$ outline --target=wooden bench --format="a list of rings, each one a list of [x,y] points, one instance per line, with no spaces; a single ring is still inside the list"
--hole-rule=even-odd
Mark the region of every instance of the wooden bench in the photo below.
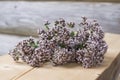
[[[116,34],[114,34],[106,33],[105,38],[106,41],[109,47],[109,48],[106,54],[105,53],[105,58],[103,62],[100,66],[88,69],[86,69],[77,64],[72,64],[61,66],[54,67],[50,65],[44,65],[43,67],[37,68],[33,68],[24,63],[20,62],[19,63],[15,63],[9,55],[5,55],[0,57],[0,80],[117,80],[117,77],[120,71],[120,52],[120,35]]]

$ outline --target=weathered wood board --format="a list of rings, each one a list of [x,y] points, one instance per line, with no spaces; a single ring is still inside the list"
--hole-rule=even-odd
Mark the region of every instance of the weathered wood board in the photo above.
[[[106,54],[105,53],[105,58],[103,63],[99,66],[93,68],[87,69],[84,68],[77,64],[72,64],[61,66],[54,67],[50,65],[44,65],[43,67],[39,68],[32,68],[24,64],[15,63],[10,57],[6,55],[7,56],[0,57],[0,80],[11,80],[9,79],[16,80],[97,80],[116,80],[117,78],[118,73],[120,70],[119,65],[120,67],[120,53],[119,55],[120,49],[120,35],[107,33],[106,32],[105,39],[109,46],[109,48]],[[8,66],[3,66],[6,65]]]
[[[56,19],[63,18],[67,21],[71,21],[76,22],[77,25],[78,23],[82,21],[81,16],[85,16],[89,19],[96,19],[101,25],[105,32],[119,33],[120,35],[120,3],[113,3],[97,2],[83,2],[85,1],[90,1],[88,0],[81,0],[82,2],[75,0],[71,2],[67,1],[56,1],[46,1],[48,0],[39,1],[39,0],[36,2],[33,0],[32,2],[28,1],[23,1],[23,2],[15,0],[14,1],[10,0],[6,1],[4,0],[0,2],[0,8],[1,6],[0,13],[0,33],[14,34],[30,36],[38,36],[38,33],[37,35],[36,30],[40,28],[44,28],[43,24],[45,23],[44,20],[46,20],[46,19],[53,23]],[[89,0],[92,1],[118,1],[120,2],[120,0]],[[74,29],[78,29],[76,26]]]
[[[20,76],[21,76],[26,73],[33,69],[33,68],[23,63],[18,62],[20,63],[15,63],[9,55],[5,55],[5,56],[0,57],[0,80],[13,80],[19,77]]]

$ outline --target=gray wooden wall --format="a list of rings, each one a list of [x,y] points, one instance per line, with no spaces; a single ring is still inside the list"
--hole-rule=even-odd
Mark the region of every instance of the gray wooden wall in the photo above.
[[[1,1],[77,1],[90,2],[120,2],[120,0],[0,0]]]

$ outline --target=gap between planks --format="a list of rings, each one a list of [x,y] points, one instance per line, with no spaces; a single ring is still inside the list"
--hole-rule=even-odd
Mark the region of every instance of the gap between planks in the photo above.
[[[19,74],[11,78],[10,80],[16,80],[28,73],[33,70],[35,69],[33,68],[31,68],[31,69]]]

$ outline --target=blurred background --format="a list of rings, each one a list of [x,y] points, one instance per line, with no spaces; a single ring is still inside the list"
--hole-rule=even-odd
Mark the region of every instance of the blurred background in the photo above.
[[[77,22],[81,21],[81,16],[85,16],[89,18],[90,19],[97,19],[98,21],[101,25],[105,32],[111,33],[120,34],[120,0],[68,0],[64,1],[54,0],[56,1],[48,0],[43,1],[41,0],[24,0],[26,1],[18,0],[8,0],[10,1],[4,0],[0,0],[0,55],[2,55],[8,53],[9,50],[15,46],[15,44],[24,38],[31,36],[37,37],[37,29],[42,28],[45,20],[49,20],[51,22],[55,20],[60,18],[64,18],[68,21],[72,21]]]
[[[68,21],[72,21],[77,22],[81,21],[81,16],[85,16],[89,18],[90,19],[97,19],[106,33],[109,33],[120,34],[120,0],[61,0],[63,1],[59,0],[0,0],[0,55],[3,55],[8,53],[8,51],[14,47],[16,43],[30,36],[38,37],[37,36],[37,29],[42,28],[45,20],[49,20],[51,22],[57,19],[62,18],[63,18]]]

